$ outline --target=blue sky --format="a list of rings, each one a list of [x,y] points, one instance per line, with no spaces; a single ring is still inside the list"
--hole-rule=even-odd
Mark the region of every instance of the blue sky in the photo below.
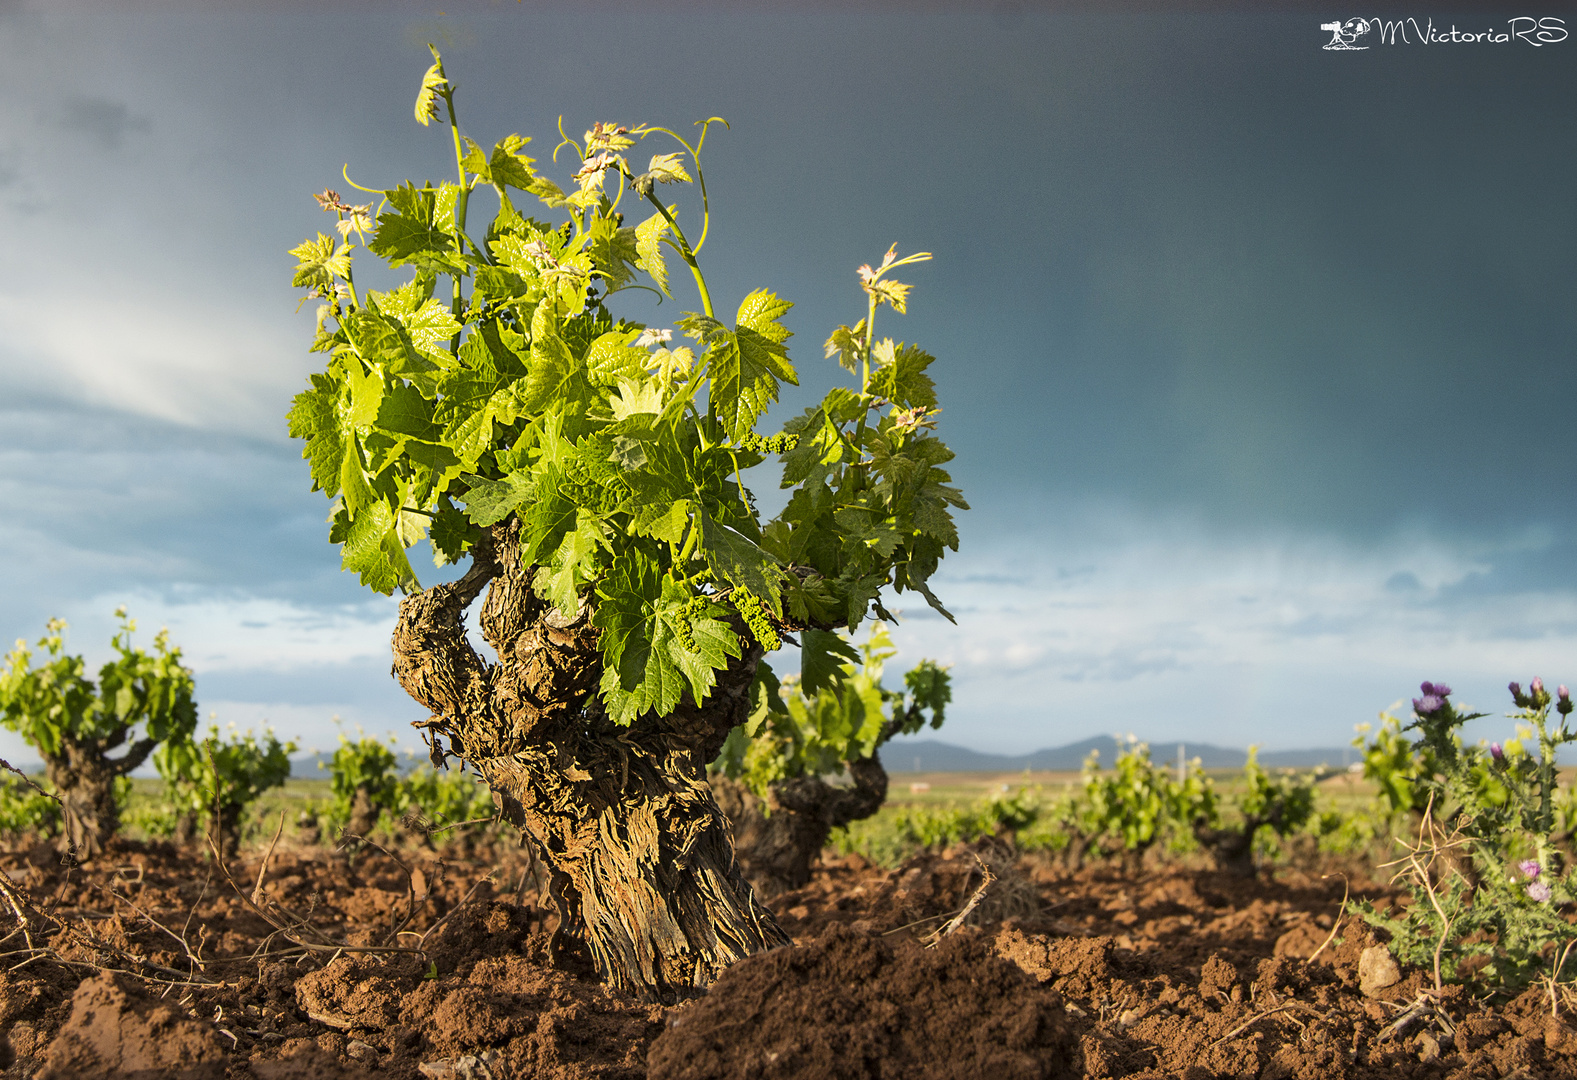
[[[429,40],[442,44],[466,132],[484,145],[517,130],[547,156],[558,116],[577,133],[599,119],[681,126],[708,115],[728,117],[706,146],[714,226],[704,257],[721,307],[762,285],[797,303],[788,320],[804,385],[777,412],[797,410],[838,375],[818,346],[832,327],[862,314],[854,268],[896,244],[937,256],[912,272],[911,310],[882,329],[934,352],[955,476],[972,505],[937,583],[959,626],[904,603],[900,664],[926,654],[954,665],[956,703],[943,737],[982,750],[1022,752],[1105,732],[1275,748],[1337,744],[1426,679],[1448,680],[1467,704],[1501,713],[1508,679],[1577,680],[1577,505],[1572,446],[1577,218],[1569,181],[1577,164],[1577,43],[1397,44],[1328,52],[1327,13],[991,8],[456,3],[335,7],[147,4],[138,8],[0,1],[0,365],[0,638],[36,637],[51,614],[71,621],[71,648],[102,660],[119,603],[148,631],[167,624],[196,670],[203,712],[331,747],[334,716],[415,742],[405,723],[422,715],[387,675],[393,604],[340,575],[325,516],[282,417],[310,369],[310,311],[296,313],[285,250],[327,224],[309,196],[350,174],[370,186],[447,176],[445,135],[410,119]],[[1478,30],[1506,20],[1444,6],[1396,14]]]

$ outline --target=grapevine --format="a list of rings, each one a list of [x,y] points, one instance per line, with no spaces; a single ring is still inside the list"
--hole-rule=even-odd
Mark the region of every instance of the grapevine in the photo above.
[[[738,875],[725,826],[702,776],[773,675],[762,657],[783,645],[782,630],[801,631],[801,670],[834,668],[836,632],[885,613],[883,593],[913,591],[946,614],[928,582],[958,539],[951,511],[967,507],[944,467],[953,454],[934,434],[938,404],[925,351],[874,334],[879,307],[905,312],[911,288],[890,275],[930,255],[895,256],[857,270],[866,317],[834,331],[824,352],[855,377],[771,435],[759,430],[785,384],[799,384],[783,320],[793,305],[766,288],[740,289],[709,279],[700,260],[713,223],[703,166],[709,135],[727,127],[713,116],[687,136],[666,127],[596,122],[577,139],[562,124],[548,161],[568,167],[565,186],[545,175],[518,134],[484,148],[461,133],[454,87],[435,48],[414,109],[422,125],[446,118],[453,179],[370,187],[364,206],[326,190],[317,200],[336,227],[297,246],[294,284],[320,303],[314,349],[326,359],[288,415],[317,489],[331,501],[330,541],[341,546],[341,565],[379,593],[403,593],[393,641],[395,677],[431,714],[421,725],[435,766],[458,755],[492,787],[503,818],[530,836],[563,879],[565,931],[577,924],[599,970],[614,983],[660,997],[704,985],[732,960],[786,940]],[[667,326],[645,326],[621,312],[621,293],[640,288],[667,300],[679,291],[678,263],[687,271],[696,303]],[[743,476],[777,454],[790,499],[766,521]],[[427,539],[439,564],[468,564],[459,578],[423,588],[406,552]],[[408,278],[383,291],[357,280],[357,260],[368,255]],[[479,621],[496,662],[470,646],[462,613],[486,590]]]

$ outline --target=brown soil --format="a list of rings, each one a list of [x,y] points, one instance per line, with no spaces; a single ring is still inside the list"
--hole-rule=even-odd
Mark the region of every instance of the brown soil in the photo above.
[[[1366,997],[1359,987],[1359,957],[1377,940],[1347,920],[1332,938],[1343,882],[1289,869],[1247,880],[1174,865],[1130,873],[1103,864],[1069,876],[1052,867],[1016,860],[999,843],[920,857],[889,873],[853,858],[824,861],[807,887],[779,896],[772,905],[798,944],[733,966],[705,997],[674,1007],[646,1006],[596,985],[575,953],[548,960],[553,927],[518,852],[472,852],[469,859],[402,854],[413,875],[378,853],[348,858],[313,847],[275,853],[263,893],[307,919],[327,940],[373,946],[391,940],[415,952],[292,951],[195,850],[124,844],[68,874],[46,847],[0,851],[0,870],[66,925],[37,938],[54,952],[28,960],[18,935],[0,949],[0,1076],[327,1079],[342,1077],[633,1078],[1160,1078],[1577,1078],[1577,1034],[1538,989],[1507,1003],[1482,1004],[1447,986],[1440,1020],[1389,1028],[1430,983],[1423,972],[1403,970],[1399,981]],[[963,905],[979,884],[981,860],[997,875],[970,922],[929,950],[922,941]],[[261,852],[250,852],[230,869],[250,893]]]

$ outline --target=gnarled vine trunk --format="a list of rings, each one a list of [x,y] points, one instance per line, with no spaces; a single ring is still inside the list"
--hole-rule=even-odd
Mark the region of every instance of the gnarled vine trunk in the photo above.
[[[737,858],[749,882],[769,898],[809,883],[812,865],[825,846],[832,830],[873,815],[885,801],[889,779],[877,753],[855,761],[848,768],[852,784],[847,787],[829,784],[819,776],[803,776],[770,784],[765,802],[745,785],[720,775],[711,780],[722,810],[732,823]]]
[[[61,800],[64,840],[74,848],[79,858],[87,859],[99,855],[118,829],[119,811],[114,798],[114,782],[119,773],[108,763],[91,755],[75,752],[71,744],[64,744],[62,756],[46,761],[46,774]]]
[[[490,786],[505,819],[530,836],[553,873],[552,889],[564,926],[586,944],[600,976],[611,985],[655,1000],[672,1001],[709,985],[726,966],[748,955],[790,942],[736,867],[728,832],[704,775],[730,730],[744,719],[761,647],[741,632],[742,656],[719,673],[714,691],[699,705],[686,696],[674,713],[661,719],[648,715],[626,729],[607,720],[595,691],[603,669],[588,602],[571,614],[551,608],[530,589],[535,567],[519,562],[518,522],[513,519],[494,527],[473,553],[473,566],[461,580],[403,598],[393,640],[394,672],[404,688],[434,714],[426,723],[437,760],[451,752],[473,764]],[[462,622],[465,610],[486,587],[480,625],[499,662],[485,663],[468,640]]]
[[[126,732],[106,739],[84,740],[62,737],[57,755],[45,755],[46,774],[61,802],[63,822],[61,845],[84,861],[100,855],[119,829],[120,809],[115,800],[115,782],[145,761],[156,742],[146,738],[134,742],[121,758],[108,758],[107,753],[125,744]]]

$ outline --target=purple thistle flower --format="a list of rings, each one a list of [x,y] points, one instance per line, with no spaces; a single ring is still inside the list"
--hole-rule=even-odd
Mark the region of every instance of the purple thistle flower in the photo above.
[[[1526,894],[1536,902],[1543,903],[1547,902],[1551,899],[1552,891],[1549,885],[1541,881],[1535,881],[1526,886]]]
[[[1525,695],[1519,682],[1513,681],[1508,684],[1508,688],[1513,698],[1516,705],[1520,707],[1528,707],[1531,703],[1530,699]]]
[[[1573,705],[1568,688],[1563,684],[1558,687],[1557,698],[1558,696],[1557,711],[1564,716],[1570,714],[1573,709]]]
[[[1539,878],[1543,867],[1535,860],[1524,860],[1518,864],[1518,868],[1525,876],[1531,880],[1535,880]]]
[[[1530,692],[1532,696],[1537,696],[1542,693],[1544,689],[1542,679],[1536,676],[1532,680],[1530,684]]]
[[[1502,744],[1498,743],[1491,743],[1489,748],[1491,756],[1496,764],[1503,763],[1505,756]]]
[[[1423,698],[1413,699],[1413,710],[1420,716],[1432,715],[1441,710],[1445,703],[1443,699],[1433,694],[1426,694]]]

